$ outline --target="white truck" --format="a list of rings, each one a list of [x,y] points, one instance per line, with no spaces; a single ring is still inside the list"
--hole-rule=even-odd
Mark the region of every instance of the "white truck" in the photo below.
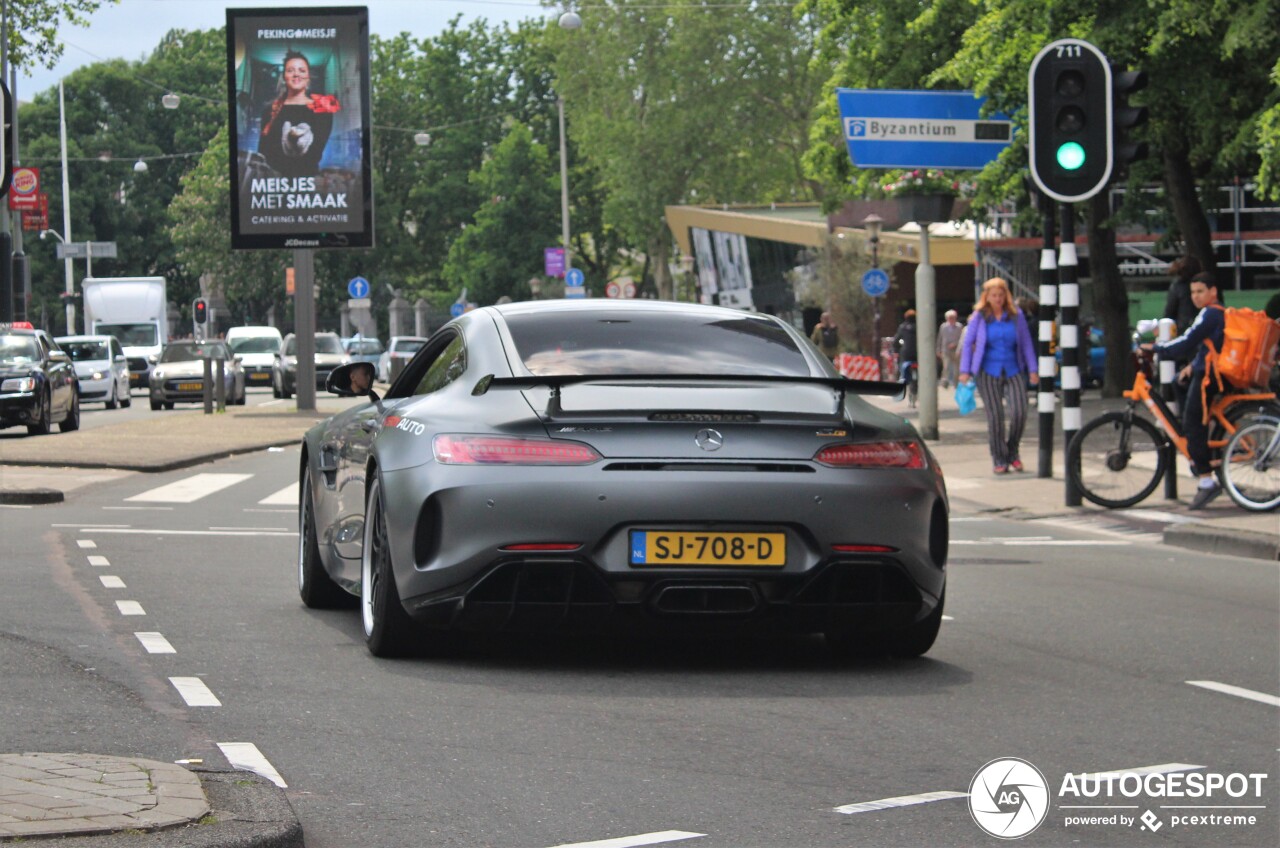
[[[148,386],[152,357],[158,357],[169,336],[166,289],[164,277],[134,277],[100,278],[85,277],[82,284],[86,334],[114,335],[121,344],[128,361],[131,388]]]

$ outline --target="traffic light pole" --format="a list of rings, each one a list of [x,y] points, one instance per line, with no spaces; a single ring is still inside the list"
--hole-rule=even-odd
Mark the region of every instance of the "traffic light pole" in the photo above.
[[[1037,477],[1050,479],[1053,475],[1052,467],[1055,415],[1055,398],[1054,389],[1056,365],[1052,350],[1053,327],[1058,298],[1055,234],[1057,204],[1047,196],[1040,195],[1039,199],[1044,235],[1041,255],[1038,324],[1038,375],[1037,407],[1039,420],[1039,444]]]
[[[1081,427],[1080,390],[1081,385],[1078,352],[1079,290],[1077,279],[1078,262],[1075,241],[1075,211],[1073,203],[1066,203],[1061,206],[1061,239],[1058,262],[1059,270],[1059,294],[1060,312],[1059,343],[1063,357],[1061,384],[1063,396],[1063,444],[1068,445]],[[1082,502],[1081,494],[1069,473],[1066,477],[1065,506],[1080,506]]]

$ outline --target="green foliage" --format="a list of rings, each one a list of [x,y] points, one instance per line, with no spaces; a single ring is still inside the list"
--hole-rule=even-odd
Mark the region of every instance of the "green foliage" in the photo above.
[[[60,42],[60,32],[68,25],[85,26],[88,22],[87,17],[107,2],[114,3],[119,0],[7,0],[9,39],[8,43],[9,61],[18,66],[30,68],[40,64],[51,69],[63,54],[65,46]]]

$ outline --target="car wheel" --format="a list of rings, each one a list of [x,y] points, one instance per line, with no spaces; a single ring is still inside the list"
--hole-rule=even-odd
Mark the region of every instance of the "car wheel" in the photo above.
[[[379,482],[374,471],[367,500],[361,571],[361,616],[368,649],[373,655],[384,658],[404,656],[411,650],[419,629],[404,610],[395,584],[387,528],[386,513]]]
[[[928,651],[935,642],[942,620],[945,598],[945,592],[932,612],[925,618],[904,628],[888,630],[872,630],[853,624],[839,624],[828,628],[824,634],[829,650],[838,657],[844,659],[868,659],[889,656],[908,658],[919,657]]]
[[[78,391],[73,393],[73,398],[71,406],[66,416],[59,426],[61,432],[71,432],[79,429],[80,423],[80,399]]]
[[[906,658],[913,658],[921,656],[929,651],[935,642],[940,629],[945,603],[945,591],[932,612],[922,620],[914,623],[903,630],[891,634],[888,639],[889,652],[894,656]]]
[[[43,393],[40,405],[40,414],[37,421],[27,425],[28,435],[48,435],[51,431],[51,399],[48,393]]]
[[[123,408],[130,408],[132,401],[131,389],[127,389],[125,394],[120,403]]]
[[[118,408],[119,404],[116,385],[113,382],[110,396],[105,405],[106,409],[114,409]]]
[[[284,399],[288,399],[292,397],[292,391],[287,382],[286,378],[282,375],[281,382],[281,392],[280,397]]]
[[[301,598],[306,607],[316,609],[328,609],[350,606],[353,598],[333,581],[325,570],[321,560],[315,520],[314,503],[310,483],[310,468],[305,466],[300,483],[298,573],[298,585]]]
[[[162,407],[162,403],[154,399],[150,399],[150,407],[152,411],[159,411]]]
[[[273,372],[271,384],[272,394],[273,398],[281,398],[281,394],[280,389],[277,384],[275,377]]]
[[[174,402],[164,402],[163,406],[167,410],[172,410],[174,407]]]

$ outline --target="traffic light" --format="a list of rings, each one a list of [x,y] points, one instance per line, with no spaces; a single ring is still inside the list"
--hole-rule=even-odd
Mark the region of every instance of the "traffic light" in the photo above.
[[[1112,112],[1113,128],[1114,168],[1117,173],[1129,164],[1147,158],[1149,150],[1146,142],[1133,141],[1128,132],[1148,122],[1149,115],[1146,107],[1131,107],[1128,102],[1128,96],[1145,88],[1147,84],[1147,75],[1144,71],[1113,70],[1113,107]]]
[[[1114,165],[1112,127],[1112,73],[1107,59],[1093,44],[1077,39],[1062,39],[1049,44],[1038,53],[1030,67],[1028,83],[1029,105],[1029,153],[1032,179],[1045,194],[1061,202],[1074,202],[1090,198],[1103,189],[1110,180]]]
[[[198,298],[194,301],[193,308],[193,315],[195,323],[199,325],[204,325],[207,321],[207,301],[203,298]]]

